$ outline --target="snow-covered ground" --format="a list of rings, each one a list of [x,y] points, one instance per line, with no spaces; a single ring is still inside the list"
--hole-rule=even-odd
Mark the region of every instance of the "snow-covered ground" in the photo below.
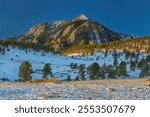
[[[150,87],[149,82],[145,86],[145,79],[141,82],[140,78],[137,83],[132,83],[133,79],[127,84],[116,84],[116,82],[109,84],[111,82],[105,79],[105,82],[108,81],[107,83],[103,85],[104,81],[100,82],[99,84],[95,83],[90,83],[85,84],[80,81],[76,83],[72,82],[63,82],[60,84],[34,84],[24,83],[26,84],[20,83],[10,83],[3,85],[0,84],[0,99],[9,99],[22,100],[36,99],[34,100],[45,99],[47,100],[52,99],[94,99],[131,99],[150,99]],[[104,63],[107,65],[113,64],[114,61],[112,53],[108,53],[106,57],[104,52],[96,53],[95,55],[81,56],[63,56],[56,54],[49,53],[45,53],[44,52],[45,56],[41,56],[43,52],[35,52],[31,50],[26,52],[25,50],[20,50],[16,48],[10,48],[10,51],[5,51],[5,54],[0,54],[0,78],[7,78],[13,81],[18,79],[18,73],[19,67],[23,61],[29,61],[32,65],[32,67],[35,73],[32,74],[33,79],[37,79],[42,77],[42,73],[41,71],[46,63],[51,64],[52,71],[54,76],[59,79],[66,79],[67,75],[70,75],[72,79],[76,77],[78,70],[71,70],[70,63],[85,64],[87,68],[88,66],[95,62],[99,63],[101,67]],[[135,71],[130,70],[128,63],[127,67],[129,78],[134,78],[139,76],[140,70],[136,69]],[[129,62],[131,60],[126,58],[122,52],[122,55],[118,58],[118,62],[125,61]],[[139,60],[148,55],[145,54],[139,55]],[[92,80],[87,82],[93,82]],[[125,83],[128,81],[123,81]],[[116,80],[119,81],[121,80]]]
[[[3,78],[7,78],[13,81],[17,79],[18,79],[18,75],[19,67],[23,61],[27,61],[27,60],[32,64],[32,68],[36,72],[32,74],[33,79],[41,78],[42,77],[42,73],[41,71],[46,63],[52,64],[51,65],[52,70],[54,77],[55,77],[59,79],[66,79],[67,75],[70,75],[73,80],[77,75],[78,70],[71,70],[69,64],[70,66],[70,63],[85,64],[86,66],[86,67],[90,65],[95,62],[99,63],[101,67],[105,62],[106,65],[113,64],[113,58],[112,53],[108,53],[106,58],[105,55],[103,52],[97,53],[95,55],[81,56],[73,56],[75,57],[69,56],[62,56],[57,54],[55,55],[51,53],[45,53],[45,56],[42,56],[42,51],[40,52],[28,51],[27,54],[25,50],[20,50],[16,48],[15,49],[11,48],[10,49],[10,50],[5,52],[5,54],[0,54],[0,79]],[[133,71],[129,70],[129,65],[127,66],[128,70],[128,74],[129,74],[131,78],[138,77],[140,73],[140,70],[137,70]],[[123,53],[118,59],[119,63],[124,60],[129,62],[131,60],[129,59],[125,60],[125,56]],[[145,56],[147,56],[146,54],[142,54],[139,58],[140,59]]]
[[[101,100],[105,99],[110,100],[149,100],[150,98],[150,86],[147,86],[142,83],[138,84],[130,84],[126,85],[116,84],[103,85],[99,84],[74,84],[66,84],[62,83],[64,84],[18,84],[4,85],[0,85],[0,100],[46,100],[70,100],[75,99],[73,100],[81,99],[86,100],[90,99],[95,100]]]

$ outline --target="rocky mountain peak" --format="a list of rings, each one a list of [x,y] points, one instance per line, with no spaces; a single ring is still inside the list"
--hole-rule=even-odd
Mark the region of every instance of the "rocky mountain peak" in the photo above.
[[[86,15],[82,14],[77,17],[73,19],[73,21],[78,20],[88,20],[89,19]]]
[[[63,20],[61,21],[56,21],[52,22],[50,21],[38,24],[32,27],[25,35],[18,37],[18,41],[26,41],[41,44],[52,47],[56,50],[62,49],[77,45],[78,44],[83,45],[98,44],[103,43],[120,40],[124,40],[134,37],[131,35],[129,35],[115,32],[97,22],[98,21],[90,20],[86,15],[82,14],[70,21]]]

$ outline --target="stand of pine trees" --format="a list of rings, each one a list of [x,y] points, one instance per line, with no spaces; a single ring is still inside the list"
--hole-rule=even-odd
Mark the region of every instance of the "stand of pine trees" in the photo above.
[[[24,61],[19,68],[19,79],[16,81],[23,82],[32,81],[32,75],[31,75],[33,72],[31,63],[28,62],[30,61]],[[49,74],[51,78],[53,75],[52,76],[52,71],[50,70],[52,70],[49,64],[45,64],[45,65],[42,71],[43,73],[43,78],[48,78]]]
[[[81,68],[77,70],[79,71],[78,74],[83,71],[84,74],[83,79],[77,75],[78,76],[74,79],[77,80],[85,80],[88,78],[85,78],[85,74],[87,74],[91,80],[102,79],[116,79],[129,78],[128,69],[127,71],[127,67],[128,65],[131,71],[139,70],[141,71],[139,77],[140,78],[146,77],[150,76],[150,55],[147,56],[147,57],[140,60],[139,59],[137,56],[140,56],[138,55],[134,53],[135,54],[131,53],[133,54],[128,53],[129,58],[126,59],[129,59],[130,57],[130,62],[122,61],[119,63],[117,57],[115,56],[120,56],[115,54],[114,61],[113,65],[106,65],[105,63],[101,66],[97,63],[93,63],[92,65],[88,66],[86,72],[81,69]],[[133,60],[131,59],[134,58]]]
[[[35,51],[37,51],[44,50],[46,52],[59,53],[57,52],[52,48],[49,46],[42,45],[37,43],[27,42],[18,41],[7,39],[9,40],[0,40],[0,45],[5,47],[12,46],[14,49],[14,47],[18,47],[20,49],[25,49],[23,50],[32,49]]]

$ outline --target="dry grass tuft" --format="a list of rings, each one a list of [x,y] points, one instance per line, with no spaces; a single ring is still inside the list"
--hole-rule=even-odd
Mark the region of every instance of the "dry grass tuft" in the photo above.
[[[148,82],[150,82],[150,78],[149,78],[145,80]]]
[[[0,85],[11,85],[13,83],[9,82],[0,82]]]
[[[39,79],[37,79],[30,82],[36,84],[42,84],[40,83],[45,84],[59,84],[63,82],[61,81],[56,78],[51,78],[49,79],[43,78]]]
[[[108,92],[112,92],[117,91],[113,88],[108,88],[108,90],[107,88]]]
[[[40,94],[39,98],[40,100],[44,100],[46,96],[45,92],[44,94],[43,92],[42,94]]]
[[[150,87],[150,84],[145,84],[144,86]]]

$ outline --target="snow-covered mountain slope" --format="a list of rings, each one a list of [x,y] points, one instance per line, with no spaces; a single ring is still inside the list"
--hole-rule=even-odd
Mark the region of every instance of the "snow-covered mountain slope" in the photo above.
[[[105,63],[107,65],[113,64],[114,60],[113,53],[109,52],[107,53],[107,57],[104,52],[96,53],[95,55],[83,56],[73,56],[75,57],[69,56],[63,56],[55,54],[55,55],[51,53],[45,53],[45,56],[42,56],[43,51],[39,52],[35,52],[30,50],[24,51],[26,50],[20,50],[16,48],[14,49],[10,48],[10,50],[9,51],[5,51],[5,54],[1,54],[0,52],[0,79],[3,78],[7,78],[13,81],[18,79],[18,73],[19,67],[23,61],[28,61],[32,64],[33,70],[35,73],[32,74],[33,78],[34,79],[41,78],[42,76],[42,71],[41,71],[46,63],[47,63],[51,64],[52,70],[54,77],[58,78],[59,79],[66,79],[69,74],[73,80],[77,75],[77,69],[72,70],[70,67],[70,64],[73,63],[77,63],[78,65],[83,64],[87,65],[85,66],[87,67],[93,63],[96,62],[101,66]],[[127,68],[127,69],[129,76],[129,78],[132,78],[139,77],[140,71],[139,69],[134,70],[136,71],[131,71],[128,63]],[[129,62],[130,60],[131,59],[126,59],[125,55],[122,53],[118,59],[118,62],[125,61]],[[140,60],[148,55],[146,54],[143,54],[139,55],[139,60]],[[88,80],[88,76],[86,76],[87,78]]]

